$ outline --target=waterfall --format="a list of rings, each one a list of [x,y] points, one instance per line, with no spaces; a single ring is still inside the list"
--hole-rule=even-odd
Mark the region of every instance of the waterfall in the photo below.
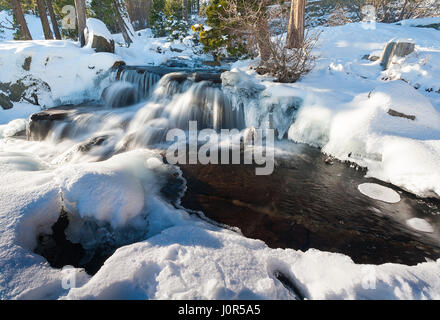
[[[120,74],[119,80],[114,82],[103,94],[104,102],[108,108],[79,108],[65,113],[51,120],[51,114],[54,110],[42,111],[43,115],[35,116],[31,119],[29,138],[35,140],[45,140],[49,139],[53,142],[62,141],[67,139],[83,143],[97,137],[103,137],[112,143],[115,151],[149,146],[165,142],[166,133],[171,129],[177,128],[188,131],[190,121],[197,121],[198,129],[212,128],[216,130],[227,129],[237,129],[241,130],[245,128],[245,120],[243,107],[234,107],[228,96],[224,94],[221,85],[212,81],[200,81],[191,73],[180,72],[167,74],[161,77],[147,72],[139,73],[135,70],[123,70]],[[105,146],[108,152],[108,146],[104,142],[99,145]],[[46,120],[43,125],[38,122],[42,119]]]
[[[102,96],[106,106],[114,108],[124,107],[133,105],[149,98],[150,97],[155,86],[159,81],[161,77],[160,74],[143,69],[119,69],[112,72],[110,79],[112,84],[103,91]]]

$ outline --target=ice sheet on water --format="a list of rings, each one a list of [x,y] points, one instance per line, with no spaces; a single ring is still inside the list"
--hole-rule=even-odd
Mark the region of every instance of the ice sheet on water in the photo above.
[[[433,233],[434,231],[433,227],[427,221],[423,219],[417,218],[413,218],[408,220],[407,219],[407,224],[412,228],[418,231],[419,231],[427,233]]]
[[[359,191],[363,194],[373,199],[378,200],[389,203],[398,203],[400,200],[400,195],[395,191],[390,188],[382,186],[382,185],[371,183],[365,183],[358,186]]]

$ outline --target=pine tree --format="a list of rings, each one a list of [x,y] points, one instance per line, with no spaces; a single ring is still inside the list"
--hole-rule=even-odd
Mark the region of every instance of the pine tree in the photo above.
[[[31,35],[26,21],[23,12],[22,8],[19,1],[17,0],[11,0],[11,6],[13,11],[14,17],[17,22],[18,23],[21,35],[25,40],[32,40],[32,36]]]
[[[58,24],[54,10],[52,2],[52,0],[45,0],[48,10],[50,18],[51,18],[52,26],[54,33],[55,37],[57,40],[61,40],[61,36]]]
[[[53,40],[53,35],[48,20],[46,7],[44,1],[45,0],[36,0],[36,2],[39,14],[43,29],[44,35],[46,40]]]
[[[82,47],[85,46],[85,38],[84,31],[86,27],[86,11],[85,0],[75,0],[76,16],[77,14],[78,34],[79,40]]]

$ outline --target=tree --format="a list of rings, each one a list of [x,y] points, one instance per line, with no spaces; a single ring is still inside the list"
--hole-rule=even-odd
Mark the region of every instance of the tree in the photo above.
[[[13,12],[15,18],[19,26],[22,37],[26,40],[32,40],[32,36],[31,35],[26,21],[23,12],[22,8],[19,1],[17,0],[11,0],[11,5]]]
[[[129,17],[133,25],[137,30],[145,28],[149,25],[149,16],[152,4],[152,0],[125,0],[126,5]]]
[[[46,8],[44,1],[45,0],[36,0],[36,2],[39,14],[43,29],[44,35],[46,40],[53,40],[53,36],[49,23],[47,15]]]
[[[120,30],[123,36],[125,42],[128,47],[133,43],[134,33],[134,31],[129,18],[128,15],[126,8],[122,7],[122,5],[119,0],[113,0],[113,2],[116,12],[116,16]]]
[[[81,45],[81,47],[85,46],[85,38],[84,31],[86,27],[86,13],[85,0],[75,0],[75,4],[77,19],[77,25],[79,41]]]
[[[54,10],[52,3],[52,0],[45,0],[48,10],[50,18],[51,18],[52,26],[54,33],[55,37],[57,40],[61,40],[61,36],[58,24]]]
[[[291,7],[288,27],[287,42],[287,48],[301,48],[304,41],[305,25],[305,8],[306,0],[291,0]]]
[[[182,18],[186,21],[188,21],[188,5],[187,0],[182,0]]]

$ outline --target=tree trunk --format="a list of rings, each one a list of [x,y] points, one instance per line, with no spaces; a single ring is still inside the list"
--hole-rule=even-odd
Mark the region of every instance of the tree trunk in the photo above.
[[[49,16],[50,16],[54,33],[55,37],[57,40],[61,40],[61,36],[58,24],[54,11],[52,3],[52,0],[45,0],[49,12]]]
[[[39,14],[43,29],[44,35],[46,40],[53,40],[53,35],[48,20],[46,7],[44,1],[45,0],[36,0],[37,5]]]
[[[143,29],[149,26],[149,16],[152,4],[152,0],[125,0],[126,5],[128,14],[133,26],[137,30]]]
[[[26,21],[19,1],[17,0],[12,0],[11,3],[12,10],[16,20],[19,25],[20,31],[25,40],[32,40],[32,36],[31,35]]]
[[[81,45],[81,47],[85,46],[85,38],[84,31],[86,27],[86,13],[85,0],[75,0],[75,4],[77,20],[78,28],[78,33],[79,41]]]
[[[187,0],[182,0],[182,18],[183,20],[188,21],[188,8],[187,4],[188,6]]]
[[[291,9],[288,28],[287,41],[287,48],[299,48],[303,45],[304,41],[305,25],[305,8],[306,0],[291,0]]]
[[[257,24],[257,30],[256,28],[257,34],[256,36],[258,48],[260,53],[261,61],[263,63],[269,60],[271,56],[271,52],[270,45],[271,44],[268,23],[267,18],[264,16],[259,19],[259,20]]]
[[[115,7],[117,20],[123,37],[125,42],[126,42],[127,47],[128,47],[133,43],[132,36],[135,36],[131,34],[129,26],[127,24],[131,22],[125,20],[127,20],[122,15],[122,9],[120,5],[119,0],[113,0],[113,3]]]

